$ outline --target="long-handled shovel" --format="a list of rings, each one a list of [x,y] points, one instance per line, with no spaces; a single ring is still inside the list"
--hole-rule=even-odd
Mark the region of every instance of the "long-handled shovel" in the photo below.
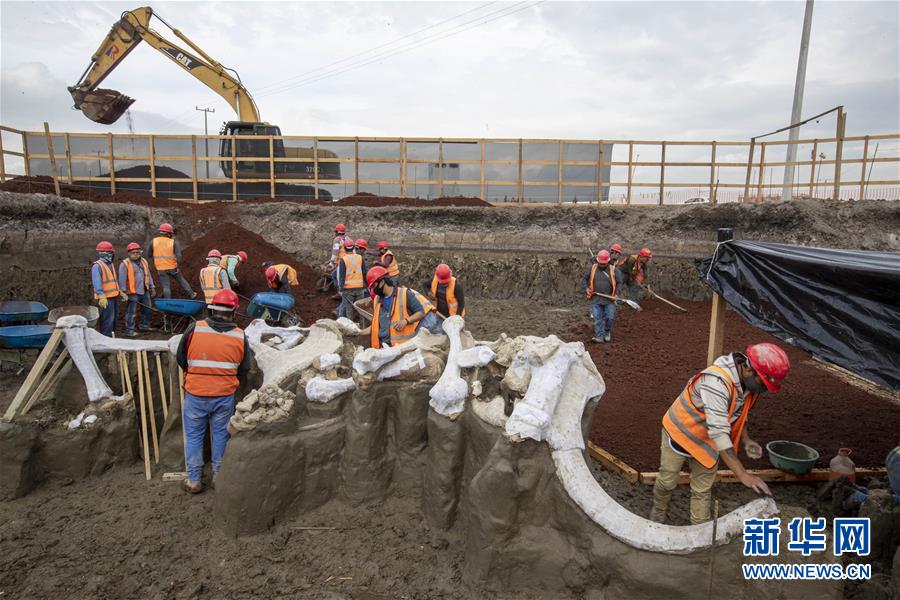
[[[634,310],[641,311],[642,309],[638,303],[634,301],[618,297],[600,293],[595,291],[594,295],[625,304]]]
[[[687,310],[680,306],[660,296],[651,289],[646,287],[644,289],[652,296],[661,301],[683,312],[688,312]]]

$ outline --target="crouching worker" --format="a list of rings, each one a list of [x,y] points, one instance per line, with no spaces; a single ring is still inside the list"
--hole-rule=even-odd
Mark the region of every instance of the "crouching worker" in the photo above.
[[[379,266],[375,266],[368,270],[366,277],[368,288],[373,298],[373,319],[370,327],[360,330],[360,335],[369,335],[372,348],[381,348],[385,346],[396,346],[412,339],[415,335],[426,313],[418,298],[419,294],[410,289],[398,286],[388,275],[387,270]]]
[[[237,295],[230,289],[217,292],[208,307],[209,317],[189,326],[182,336],[176,355],[177,364],[185,371],[184,392],[184,420],[187,478],[183,484],[186,491],[197,494],[203,490],[201,478],[204,461],[203,456],[204,440],[208,425],[211,432],[213,482],[219,470],[229,436],[227,427],[234,410],[235,392],[250,367],[251,354],[245,334],[233,321],[239,303]]]
[[[653,491],[653,506],[649,519],[663,523],[672,493],[677,486],[682,465],[687,460],[690,466],[690,518],[692,525],[710,520],[711,493],[720,457],[742,484],[761,494],[771,495],[769,488],[760,478],[747,472],[738,457],[738,449],[742,444],[747,456],[759,459],[762,455],[761,446],[750,438],[747,423],[749,414],[761,393],[779,390],[790,369],[789,359],[782,349],[770,342],[748,346],[746,354],[737,352],[717,358],[712,365],[693,377],[663,417],[660,467]]]

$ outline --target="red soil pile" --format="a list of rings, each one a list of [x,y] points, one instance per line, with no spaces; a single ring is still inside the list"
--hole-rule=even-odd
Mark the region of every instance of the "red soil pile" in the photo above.
[[[610,344],[592,344],[592,328],[579,328],[575,337],[584,343],[608,386],[594,415],[590,439],[639,471],[657,471],[662,416],[692,376],[706,367],[710,302],[677,301],[690,312],[682,313],[657,301],[644,301],[642,313],[620,307]],[[900,423],[900,405],[867,393],[815,366],[809,355],[751,326],[731,311],[726,315],[725,352],[745,349],[748,344],[765,341],[775,343],[786,350],[791,361],[791,372],[781,392],[763,394],[751,413],[748,426],[752,438],[764,446],[769,441],[783,439],[806,443],[820,452],[818,467],[825,467],[840,447],[853,448],[852,458],[860,467],[883,467],[885,457],[896,444]],[[752,462],[741,452],[741,461],[753,468],[771,468],[766,458]]]
[[[339,200],[336,205],[343,206],[383,207],[390,206],[417,207],[448,207],[452,206],[465,207],[491,207],[491,204],[479,198],[473,197],[444,197],[431,200],[426,200],[419,198],[406,198],[379,196],[369,193],[362,192]]]
[[[105,203],[110,202],[155,207],[171,208],[184,207],[184,203],[133,192],[121,192],[111,195],[106,192],[99,192],[84,185],[71,185],[60,183],[60,192],[62,196],[72,199]],[[56,194],[52,178],[47,176],[29,177],[20,176],[6,181],[0,184],[0,190],[10,192],[25,193]]]
[[[208,264],[206,260],[207,253],[214,248],[225,254],[233,254],[240,250],[247,252],[248,261],[237,268],[236,275],[240,283],[239,294],[248,298],[258,292],[274,291],[268,287],[262,263],[268,260],[289,265],[297,270],[300,286],[294,286],[292,293],[296,300],[295,311],[308,325],[321,318],[333,318],[332,312],[337,305],[330,295],[317,292],[314,285],[320,274],[309,266],[297,260],[256,234],[230,222],[223,222],[183,249],[180,269],[193,288],[199,292],[199,271]],[[241,313],[245,309],[246,301],[241,300]],[[180,288],[173,281],[173,293]]]

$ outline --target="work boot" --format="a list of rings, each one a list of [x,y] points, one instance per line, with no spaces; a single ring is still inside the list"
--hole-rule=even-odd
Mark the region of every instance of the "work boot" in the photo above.
[[[192,482],[187,478],[182,481],[182,486],[185,491],[191,494],[200,494],[203,490],[203,486],[202,482]]]
[[[601,337],[598,337],[596,336],[591,338],[591,342],[596,343],[600,343],[603,341]]]
[[[145,326],[142,326],[138,329],[142,332],[151,332],[156,331],[156,328],[149,326],[143,327]]]
[[[609,343],[607,342],[611,342],[611,335],[610,333],[606,333],[604,336],[603,341]]]
[[[649,517],[649,520],[659,523],[665,523],[666,519],[666,511],[658,509],[654,506],[651,510]]]
[[[124,336],[127,337],[133,338],[138,336],[137,332],[133,330],[129,330],[125,331]]]

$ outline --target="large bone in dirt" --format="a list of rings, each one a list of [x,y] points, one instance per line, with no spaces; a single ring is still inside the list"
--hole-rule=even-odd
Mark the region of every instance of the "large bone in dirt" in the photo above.
[[[457,357],[460,368],[471,368],[484,366],[491,362],[496,356],[495,352],[490,348],[486,346],[477,346],[460,351]]]
[[[251,346],[255,353],[257,345],[263,345],[262,339],[263,335],[271,335],[278,336],[281,341],[273,346],[276,350],[286,350],[296,346],[303,339],[303,334],[298,327],[274,327],[269,325],[262,319],[255,319],[246,327],[244,331]]]
[[[339,334],[335,332],[333,327],[316,323],[310,329],[307,338],[299,345],[293,348],[282,351],[263,345],[257,347],[254,352],[257,364],[264,374],[263,385],[278,384],[286,377],[298,373],[311,366],[314,359],[324,354],[334,353],[338,351],[343,343]]]
[[[533,367],[530,383],[523,399],[516,403],[512,413],[505,426],[505,434],[510,440],[519,441],[526,438],[543,441],[546,437],[571,366],[577,359],[575,344],[566,344],[559,347],[557,351],[541,366]]]
[[[355,371],[360,375],[376,371],[407,353],[418,349],[424,351],[435,351],[444,346],[446,339],[443,335],[432,334],[422,327],[411,340],[398,345],[380,349],[368,348],[355,355],[352,364]]]
[[[358,325],[347,317],[339,317],[336,321],[339,327],[342,334],[352,336],[358,335],[360,333],[360,329]]]
[[[320,375],[310,380],[307,384],[305,389],[307,398],[315,402],[326,403],[346,392],[356,389],[356,383],[352,378],[327,380]]]
[[[430,406],[438,413],[445,416],[457,415],[463,411],[468,390],[468,386],[466,382],[460,375],[459,354],[461,350],[461,343],[460,334],[465,324],[463,319],[457,315],[452,315],[444,321],[442,327],[449,339],[450,347],[444,371],[439,379],[429,392],[430,400]]]

